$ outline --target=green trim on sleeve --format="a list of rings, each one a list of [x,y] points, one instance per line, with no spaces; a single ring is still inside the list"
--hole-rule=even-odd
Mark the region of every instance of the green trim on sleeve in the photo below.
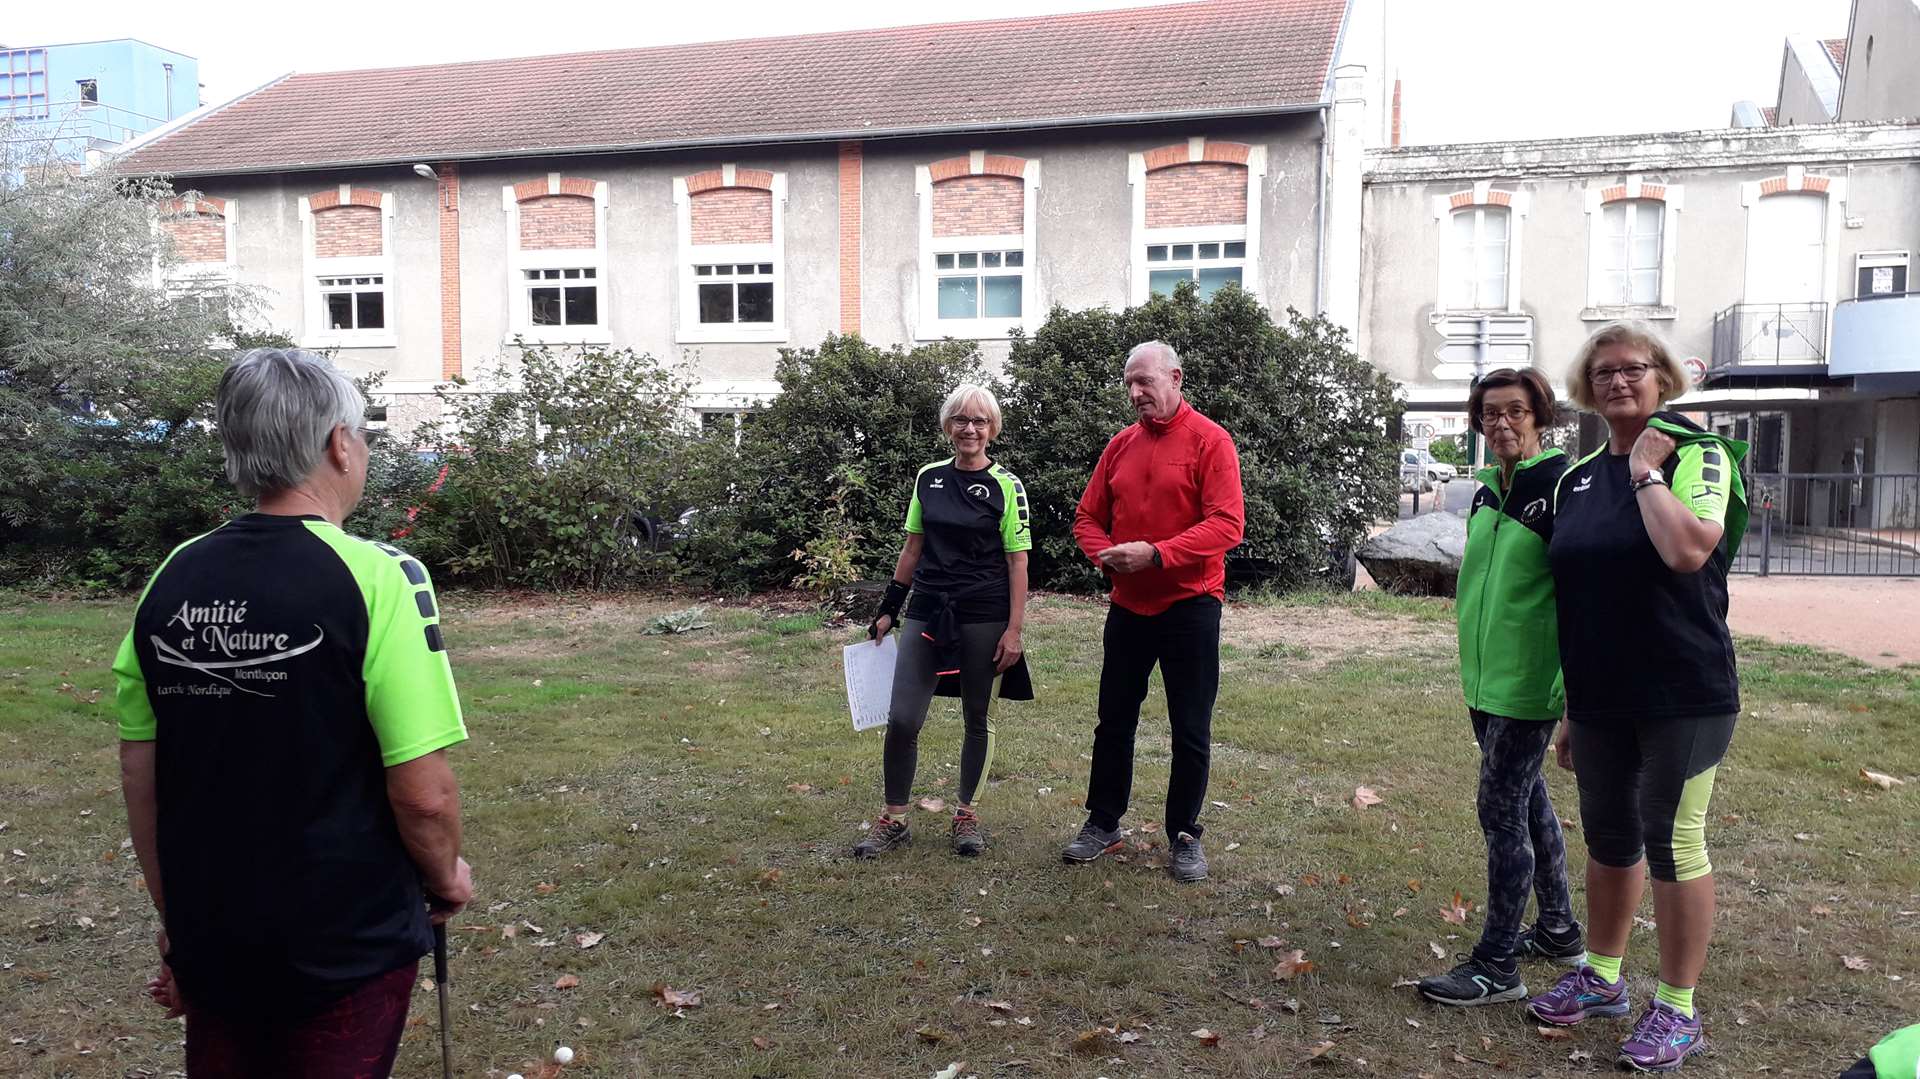
[[[1875,1067],[1877,1079],[1920,1079],[1920,1023],[1893,1032],[1871,1049],[1869,1057]]]
[[[1008,553],[1030,551],[1033,545],[1030,523],[1030,509],[1026,492],[1021,481],[1009,471],[996,464],[992,470],[1002,490],[1004,506],[1001,523],[1004,551]]]
[[[909,505],[905,521],[904,530],[911,534],[920,534],[924,532],[922,517],[922,509],[918,496],[919,478],[932,469],[940,467],[951,462],[953,458],[926,464],[916,472],[911,492]]]
[[[1732,496],[1732,476],[1737,466],[1717,444],[1696,442],[1678,447],[1676,454],[1678,461],[1674,475],[1670,481],[1674,494],[1697,518],[1724,526]]]
[[[157,718],[152,708],[143,671],[139,662],[133,632],[131,629],[123,640],[112,667],[116,685],[115,705],[119,718],[119,737],[125,741],[154,741],[157,737]],[[144,602],[158,576],[182,550],[206,536],[209,532],[185,541],[171,551],[150,577],[136,605],[135,611]]]
[[[307,528],[339,556],[359,586],[367,604],[368,635],[363,666],[366,711],[381,748],[383,764],[390,768],[467,739],[456,688],[441,633],[437,600],[425,567],[399,549],[349,536],[328,522],[308,521]]]

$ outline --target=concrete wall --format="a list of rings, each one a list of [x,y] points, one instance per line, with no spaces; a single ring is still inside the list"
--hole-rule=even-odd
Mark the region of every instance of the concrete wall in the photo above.
[[[779,347],[812,347],[840,327],[837,148],[825,145],[689,154],[622,155],[545,161],[465,163],[459,167],[462,363],[468,376],[484,372],[510,351],[509,241],[501,188],[556,172],[606,184],[605,268],[600,297],[612,344],[686,362],[698,378],[711,384],[770,381]],[[1266,147],[1266,178],[1259,192],[1261,224],[1257,285],[1271,308],[1318,308],[1319,120],[1312,113],[1192,127],[1161,125],[959,139],[904,139],[865,144],[862,192],[862,334],[880,344],[913,344],[919,330],[919,198],[915,190],[915,168],[977,149],[1040,161],[1030,273],[1036,275],[1037,299],[1025,322],[1036,327],[1050,306],[1128,305],[1132,201],[1127,155],[1200,136]],[[396,340],[392,348],[341,348],[338,362],[354,371],[382,371],[397,392],[425,393],[441,377],[439,215],[437,185],[403,167],[264,176],[180,178],[176,186],[238,201],[233,259],[236,280],[265,290],[264,325],[305,337],[305,287],[298,199],[345,184],[392,194],[393,209],[388,321]],[[680,283],[674,179],[727,164],[785,174],[784,301],[789,336],[785,342],[683,345],[676,340]],[[1007,343],[982,342],[989,359],[1004,358]]]
[[[1784,49],[1775,125],[1786,126],[1830,123],[1835,119],[1828,101],[1823,97],[1822,86],[1829,94],[1834,93],[1837,76],[1829,56],[1818,42],[1812,42],[1796,37]]]
[[[1920,5],[1911,0],[1854,0],[1849,39],[1848,60],[1840,103],[1841,121],[1866,121],[1920,118],[1920,80],[1915,74],[1920,68]]]

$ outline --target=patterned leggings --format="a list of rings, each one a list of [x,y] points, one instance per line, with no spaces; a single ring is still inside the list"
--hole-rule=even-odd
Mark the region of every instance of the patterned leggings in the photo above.
[[[1482,749],[1477,808],[1488,851],[1488,894],[1483,935],[1473,952],[1476,957],[1505,964],[1514,956],[1530,893],[1538,899],[1540,923],[1555,929],[1572,925],[1564,836],[1541,769],[1556,724],[1550,721],[1513,720],[1474,710],[1470,712],[1476,739]]]

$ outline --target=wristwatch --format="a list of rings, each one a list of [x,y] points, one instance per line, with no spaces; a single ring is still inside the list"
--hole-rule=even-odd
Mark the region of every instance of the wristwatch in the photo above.
[[[1152,548],[1151,562],[1153,566],[1157,568],[1163,566],[1163,560],[1156,544]]]
[[[1668,482],[1661,469],[1657,468],[1652,468],[1639,478],[1632,481],[1631,486],[1632,491],[1636,492],[1643,488],[1654,485],[1669,486]]]

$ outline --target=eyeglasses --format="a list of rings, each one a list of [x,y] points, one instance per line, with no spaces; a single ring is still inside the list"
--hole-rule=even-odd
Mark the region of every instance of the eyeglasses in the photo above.
[[[1525,419],[1533,414],[1531,409],[1520,405],[1513,405],[1504,410],[1488,409],[1481,412],[1479,417],[1484,428],[1492,428],[1504,419],[1512,426],[1517,426]]]
[[[386,430],[379,428],[375,428],[363,425],[354,427],[363,443],[370,448],[378,444],[386,435]],[[330,430],[322,447],[323,453],[331,443],[332,434]]]
[[[948,422],[955,428],[978,428],[982,430],[991,430],[991,419],[984,417],[958,416],[957,415],[949,418]]]
[[[1630,384],[1640,383],[1653,366],[1644,362],[1608,368],[1593,368],[1588,373],[1589,381],[1596,386],[1606,386],[1614,380],[1614,376],[1618,375]]]

